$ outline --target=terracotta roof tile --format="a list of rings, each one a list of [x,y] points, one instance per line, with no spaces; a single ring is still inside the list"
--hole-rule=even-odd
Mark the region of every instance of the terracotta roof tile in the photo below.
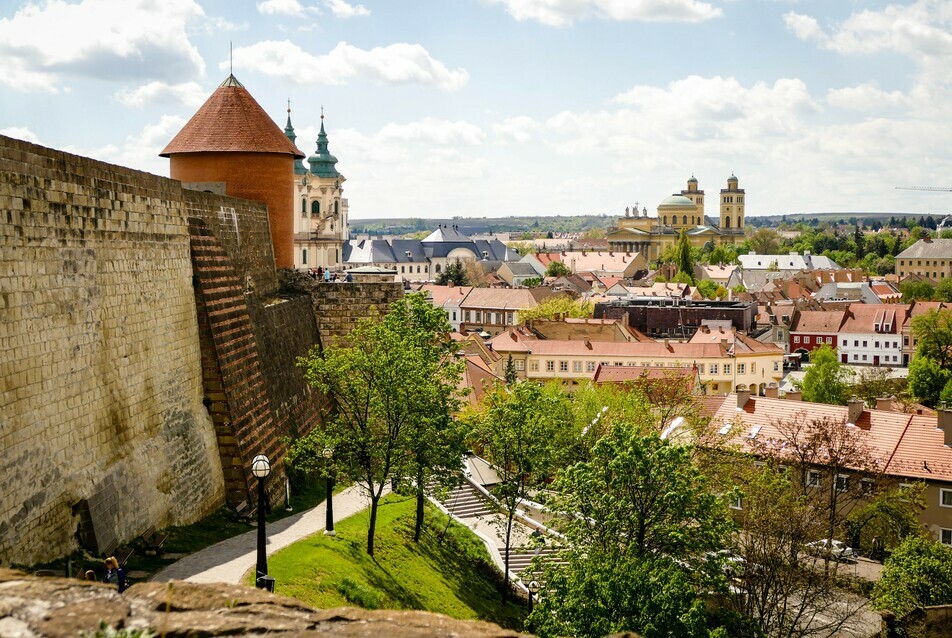
[[[830,333],[838,333],[844,317],[844,311],[802,311],[797,314],[794,325],[791,326],[791,332]]]
[[[244,87],[231,75],[205,102],[159,155],[165,157],[180,153],[213,152],[250,152],[288,154],[296,158],[305,158],[304,154],[298,149]]]

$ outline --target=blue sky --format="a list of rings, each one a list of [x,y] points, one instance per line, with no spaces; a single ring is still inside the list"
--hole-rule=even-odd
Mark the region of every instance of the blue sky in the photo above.
[[[155,0],[0,0],[0,133],[163,175],[169,163],[156,155],[229,72],[229,41],[234,43],[234,73],[283,128],[289,97],[300,150],[312,154],[323,103],[331,148],[346,178],[352,218],[479,216],[519,214],[618,214],[637,201],[653,212],[663,197],[681,189],[693,173],[708,194],[708,214],[716,214],[716,194],[733,171],[747,191],[748,215],[836,211],[952,212],[952,194],[894,190],[894,185],[952,185],[952,1],[933,0],[887,2],[850,0],[279,0],[248,1]]]

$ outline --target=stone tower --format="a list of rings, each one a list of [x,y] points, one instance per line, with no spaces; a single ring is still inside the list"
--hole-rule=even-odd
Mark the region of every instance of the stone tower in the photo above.
[[[744,229],[745,217],[744,189],[738,188],[738,178],[732,174],[727,181],[727,188],[720,191],[720,228],[723,230],[737,230],[741,231]]]
[[[697,209],[697,212],[700,218],[699,225],[703,225],[704,207],[704,191],[698,189],[698,181],[693,174],[687,182],[687,189],[681,191],[681,194],[694,202]]]
[[[235,76],[230,75],[206,101],[159,155],[170,158],[170,177],[184,182],[189,188],[209,191],[236,197],[264,202],[267,206],[275,261],[278,268],[294,268],[294,229],[293,210],[294,161],[305,156],[267,114]]]

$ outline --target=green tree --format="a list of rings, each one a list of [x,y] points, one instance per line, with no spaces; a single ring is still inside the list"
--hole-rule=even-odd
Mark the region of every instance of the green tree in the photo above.
[[[883,490],[850,514],[846,522],[846,527],[854,547],[877,551],[883,549],[891,551],[899,545],[908,537],[922,534],[922,528],[917,516],[925,507],[925,484],[921,482],[908,485],[896,485],[889,489]],[[873,547],[872,538],[879,538],[880,547]]]
[[[504,372],[504,378],[507,385],[510,385],[518,381],[518,378],[511,352],[507,359]]]
[[[534,307],[524,309],[519,311],[519,320],[524,323],[535,319],[553,319],[560,315],[569,318],[589,318],[593,316],[594,310],[594,303],[590,301],[577,300],[566,294],[549,296]]]
[[[935,288],[928,281],[907,281],[899,285],[902,294],[904,303],[915,301],[930,301],[934,299],[936,294]]]
[[[836,405],[846,405],[848,398],[848,387],[847,378],[849,373],[838,359],[836,349],[824,344],[810,352],[810,360],[811,364],[806,371],[800,387],[803,393],[803,400],[812,402],[825,403]]]
[[[486,457],[493,465],[500,479],[492,491],[504,508],[504,575],[503,604],[507,599],[509,588],[509,567],[513,522],[517,507],[550,477],[554,468],[554,441],[571,418],[567,397],[556,385],[544,386],[523,380],[511,386],[497,386],[485,396],[481,405],[467,415],[466,419],[470,427],[472,448]]]
[[[909,390],[924,404],[928,406],[935,406],[943,389],[952,379],[952,372],[948,368],[944,368],[935,360],[926,356],[917,354],[909,366],[908,373],[908,382]]]
[[[940,311],[931,310],[913,319],[912,328],[916,341],[916,356],[923,356],[933,359],[943,368],[952,368],[952,310],[944,309]]]
[[[671,445],[656,434],[644,435],[627,423],[618,423],[593,447],[591,460],[570,466],[554,483],[558,495],[553,505],[567,542],[559,555],[565,563],[546,565],[544,578],[549,595],[543,596],[529,620],[541,636],[600,636],[625,631],[637,631],[646,636],[708,636],[702,593],[723,585],[723,578],[706,567],[705,553],[721,548],[733,528],[725,497],[714,494],[706,477],[693,463],[691,447]]]
[[[763,255],[777,254],[780,246],[780,236],[778,232],[771,228],[760,228],[753,232],[747,240],[746,240],[751,250]]]
[[[363,318],[348,335],[345,343],[336,343],[323,349],[317,348],[299,361],[308,383],[328,396],[324,431],[296,442],[297,454],[319,455],[327,443],[334,447],[334,459],[348,476],[366,488],[371,500],[367,553],[373,556],[377,509],[385,485],[392,477],[415,471],[421,462],[438,465],[452,456],[451,452],[433,450],[421,451],[422,439],[429,445],[449,444],[451,437],[434,431],[451,427],[447,416],[455,406],[453,394],[458,386],[460,366],[451,354],[452,347],[441,340],[448,326],[442,312],[433,313],[421,293],[393,302],[387,315]]]
[[[545,274],[546,277],[558,277],[571,274],[571,271],[562,261],[555,260],[550,262],[546,269]]]
[[[710,279],[700,281],[697,285],[697,289],[702,296],[707,299],[713,299],[717,296],[718,290],[718,284]]]
[[[438,285],[445,285],[452,284],[458,286],[462,286],[467,285],[467,281],[464,267],[459,258],[454,261],[456,262],[448,263],[442,271],[436,275],[435,282]]]
[[[677,266],[678,274],[683,273],[690,279],[690,283],[694,283],[694,261],[692,257],[691,246],[685,229],[682,229],[679,236],[675,249],[674,262]]]
[[[946,302],[952,302],[952,278],[946,277],[941,280],[936,287],[935,292],[935,296],[936,300]],[[946,232],[952,233],[952,231],[943,231]]]
[[[522,285],[524,287],[529,288],[541,286],[544,280],[540,277],[533,277],[531,278],[527,278],[523,280]]]
[[[905,540],[885,562],[881,578],[874,587],[872,595],[873,605],[878,609],[892,611],[900,617],[919,607],[952,603],[952,547],[945,546],[923,537],[915,536]]]

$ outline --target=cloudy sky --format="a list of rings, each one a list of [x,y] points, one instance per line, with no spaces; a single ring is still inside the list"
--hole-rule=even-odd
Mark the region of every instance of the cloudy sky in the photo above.
[[[715,194],[733,171],[747,190],[748,215],[835,211],[952,212],[952,194],[894,190],[895,185],[952,186],[952,1],[939,0],[361,0],[0,0],[0,133],[163,175],[169,163],[157,154],[229,72],[229,45],[232,41],[234,73],[283,128],[289,98],[300,149],[312,154],[323,104],[332,152],[339,157],[353,218],[618,213],[638,200],[653,211],[663,197],[682,188],[693,173],[709,195],[708,214],[716,214]]]

